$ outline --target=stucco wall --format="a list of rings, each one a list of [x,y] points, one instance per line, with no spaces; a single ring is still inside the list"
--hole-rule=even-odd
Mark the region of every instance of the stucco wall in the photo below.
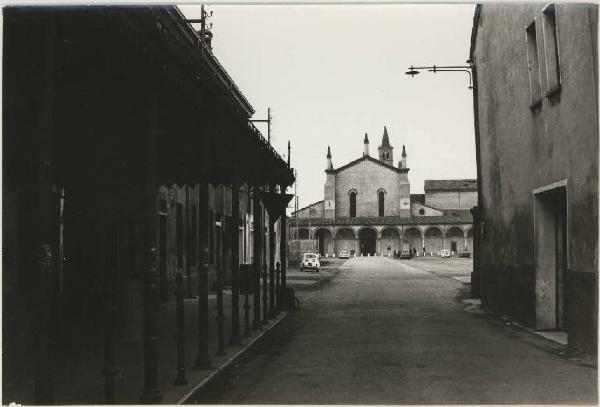
[[[370,161],[362,161],[354,165],[337,173],[335,182],[336,186],[336,217],[345,217],[349,216],[349,191],[354,188],[357,192],[357,205],[356,216],[378,216],[378,200],[377,193],[380,188],[384,189],[386,193],[385,198],[384,212],[385,216],[397,216],[399,212],[399,178],[400,174],[391,169],[386,168]]]
[[[323,202],[321,201],[316,203],[297,211],[296,215],[300,218],[306,218],[310,217],[319,218],[323,218],[324,214],[323,209]]]
[[[482,252],[483,303],[497,311],[509,315],[530,326],[536,325],[535,290],[534,189],[566,179],[567,207],[567,252],[566,305],[570,344],[594,352],[596,345],[598,244],[598,180],[597,11],[595,6],[580,4],[556,4],[556,19],[562,87],[559,93],[551,97],[546,96],[547,87],[542,24],[542,4],[523,4],[513,3],[509,5],[483,4],[476,40],[475,55],[479,104],[481,180],[485,222]],[[530,109],[530,98],[525,27],[535,19],[536,23],[542,95],[540,107]]]
[[[425,196],[425,205],[440,209],[469,209],[477,205],[477,191],[440,191],[430,192],[426,191]]]
[[[444,214],[443,211],[434,209],[424,205],[417,203],[412,203],[411,206],[411,216],[441,216]],[[421,208],[424,212],[422,215],[420,212]]]

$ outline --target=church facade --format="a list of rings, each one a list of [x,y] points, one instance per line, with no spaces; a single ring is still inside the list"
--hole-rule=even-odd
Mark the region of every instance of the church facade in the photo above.
[[[315,251],[324,256],[339,256],[340,251],[348,251],[351,256],[387,256],[407,248],[416,255],[439,255],[441,250],[446,249],[456,252],[472,251],[472,217],[469,210],[477,204],[477,179],[453,180],[425,180],[424,194],[411,194],[406,150],[404,145],[398,165],[394,167],[394,148],[390,143],[387,128],[384,126],[383,137],[375,158],[370,155],[368,135],[364,136],[362,157],[334,169],[331,151],[328,147],[323,200],[311,204],[292,213],[290,221],[290,253],[293,258],[307,251]]]

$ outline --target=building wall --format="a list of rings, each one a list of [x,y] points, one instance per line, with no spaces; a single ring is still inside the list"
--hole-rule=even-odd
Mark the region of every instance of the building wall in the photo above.
[[[307,218],[311,217],[318,218],[324,218],[324,212],[323,201],[320,201],[309,206],[301,209],[296,212],[295,215],[300,218]]]
[[[481,179],[484,211],[484,229],[482,253],[482,297],[485,305],[530,326],[537,326],[536,299],[536,251],[534,212],[534,190],[562,180],[566,180],[567,210],[567,271],[565,284],[566,302],[565,308],[570,344],[592,352],[596,350],[598,243],[598,128],[597,53],[597,6],[582,4],[556,4],[556,21],[562,86],[560,92],[551,97],[546,97],[547,77],[545,62],[548,58],[543,45],[543,4],[513,4],[507,5],[486,4],[482,6],[474,52],[477,77],[479,115]],[[535,20],[540,76],[534,76],[541,84],[542,94],[540,106],[531,108],[525,27]]]
[[[412,203],[411,206],[411,216],[441,216],[444,214],[443,211],[434,209],[424,205],[417,203]],[[420,213],[421,210],[423,210],[423,214]]]
[[[477,205],[477,191],[426,191],[425,196],[425,202],[427,206],[429,206],[440,209],[469,209]]]
[[[393,170],[385,168],[377,164],[370,161],[362,161],[336,174],[335,187],[335,211],[336,217],[349,217],[349,191],[354,188],[357,192],[357,205],[356,216],[378,216],[378,199],[377,192],[381,187],[386,191],[384,212],[385,216],[397,216],[399,212],[399,174]]]

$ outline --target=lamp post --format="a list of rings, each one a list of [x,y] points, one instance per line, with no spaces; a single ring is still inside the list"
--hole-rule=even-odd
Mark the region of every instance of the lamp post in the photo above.
[[[471,62],[472,61],[468,60],[469,65],[465,65],[463,66],[459,65],[455,66],[440,66],[436,65],[415,67],[411,65],[405,73],[407,75],[413,76],[420,74],[420,71],[427,71],[435,73],[440,72],[466,72],[469,76],[469,84],[468,89],[473,90],[472,75],[472,67]]]

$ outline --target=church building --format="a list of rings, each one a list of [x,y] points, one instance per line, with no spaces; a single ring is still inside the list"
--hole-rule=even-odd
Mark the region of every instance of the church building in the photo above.
[[[348,251],[351,256],[388,256],[407,247],[416,255],[439,255],[441,250],[446,249],[456,252],[472,251],[472,217],[469,210],[477,204],[477,179],[457,180],[425,180],[424,194],[411,194],[406,148],[402,146],[401,160],[394,166],[394,148],[390,143],[387,128],[384,127],[381,144],[377,149],[377,159],[370,155],[368,134],[364,136],[362,156],[338,168],[333,167],[331,150],[328,146],[323,200],[309,205],[294,212],[290,221],[290,253],[292,259],[307,251],[314,251],[324,256],[339,256],[339,251]]]

